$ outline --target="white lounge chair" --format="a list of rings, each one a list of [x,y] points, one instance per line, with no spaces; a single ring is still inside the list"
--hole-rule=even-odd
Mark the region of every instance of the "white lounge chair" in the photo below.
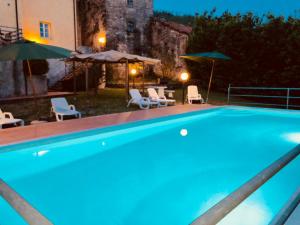
[[[198,87],[194,85],[190,85],[192,86],[188,86],[188,88],[187,99],[189,104],[193,104],[193,101],[200,101],[203,105],[204,101],[202,97],[200,93],[199,95],[198,88]]]
[[[81,113],[77,111],[74,105],[69,105],[66,99],[64,98],[52,98],[51,101],[52,106],[51,108],[51,112],[55,114],[57,122],[58,121],[63,121],[65,116],[74,116],[77,118],[81,118]]]
[[[170,104],[174,104],[172,105],[176,104],[176,101],[172,99],[168,99],[165,97],[166,96],[160,97],[154,88],[148,88],[147,90],[149,97],[151,101],[158,102],[159,106],[168,106]]]
[[[140,108],[141,109],[148,109],[152,106],[157,106],[159,105],[158,102],[151,101],[150,98],[148,98],[142,97],[138,89],[131,89],[129,92],[131,97],[130,101],[128,103],[127,107],[128,107],[132,104],[138,105]]]
[[[12,125],[17,126],[19,124],[20,126],[24,126],[24,121],[21,119],[15,119],[12,114],[13,113],[7,112],[2,112],[1,108],[0,110],[0,129],[4,128],[3,127],[3,125]]]

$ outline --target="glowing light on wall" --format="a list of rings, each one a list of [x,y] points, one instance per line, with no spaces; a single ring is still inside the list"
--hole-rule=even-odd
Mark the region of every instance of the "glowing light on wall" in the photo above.
[[[29,31],[25,32],[24,33],[24,38],[27,40],[42,44],[48,44],[49,41],[46,39],[41,39],[39,35],[40,34],[36,34],[32,32],[27,32]]]
[[[98,39],[99,43],[104,45],[106,42],[106,38],[104,37],[99,37]]]

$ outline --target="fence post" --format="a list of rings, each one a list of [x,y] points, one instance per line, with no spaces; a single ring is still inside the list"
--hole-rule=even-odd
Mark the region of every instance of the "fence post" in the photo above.
[[[230,102],[230,96],[231,92],[230,94],[231,90],[231,84],[229,84],[228,91],[227,103],[229,106]]]
[[[286,108],[289,109],[289,105],[290,93],[290,88],[288,88],[287,91],[287,100],[286,105],[287,103]]]

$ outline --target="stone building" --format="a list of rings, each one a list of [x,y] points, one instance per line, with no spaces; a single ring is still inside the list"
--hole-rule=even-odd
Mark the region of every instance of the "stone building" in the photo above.
[[[104,0],[79,0],[77,3],[78,37],[78,45],[91,47],[95,51],[100,51],[106,49],[112,49],[124,52],[143,54],[143,43],[145,43],[145,30],[149,22],[153,15],[153,0],[116,0],[112,1]]]
[[[10,27],[16,30],[22,30],[24,38],[40,43],[59,46],[75,51],[86,52],[91,51],[95,52],[114,49],[119,51],[149,56],[162,59],[163,65],[158,72],[164,76],[175,78],[176,74],[175,68],[180,68],[184,66],[178,57],[185,52],[188,35],[191,28],[174,23],[153,18],[153,0],[42,0],[4,0],[0,2],[0,27]],[[23,80],[23,74],[19,71],[19,79],[12,75],[13,79],[6,79],[5,83],[0,81],[0,97],[20,95],[24,95],[21,85],[16,85]],[[65,66],[63,62],[59,60],[49,60],[49,66],[50,70],[46,75],[49,85],[52,85],[65,76]],[[11,63],[0,65],[0,77],[11,74],[12,68]],[[122,81],[124,75],[121,70],[116,70],[120,72],[115,73],[114,79]],[[174,71],[167,72],[171,64]]]
[[[78,49],[86,52],[90,46],[92,51],[115,50],[134,54],[147,55],[145,47],[147,39],[146,36],[146,31],[153,16],[153,0],[116,0],[112,1],[104,0],[79,0],[77,4],[78,15],[79,39],[79,45],[83,45]],[[112,66],[108,66],[108,73],[111,74],[111,79],[116,83],[124,83],[124,79],[126,74],[123,65],[116,65]],[[105,43],[100,41],[105,39]]]

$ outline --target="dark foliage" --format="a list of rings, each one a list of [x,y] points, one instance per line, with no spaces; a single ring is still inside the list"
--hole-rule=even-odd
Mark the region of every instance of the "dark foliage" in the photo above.
[[[213,84],[213,89],[218,90],[225,90],[229,84],[237,86],[299,87],[300,69],[300,59],[299,55],[300,43],[300,20],[290,17],[286,19],[282,17],[276,17],[272,15],[267,15],[261,18],[250,13],[243,15],[239,14],[233,15],[227,12],[220,16],[215,16],[215,11],[198,16],[195,20],[195,26],[189,42],[188,52],[193,53],[211,51],[218,51],[230,56],[233,60],[229,62],[217,62]],[[194,79],[199,79],[202,86],[206,87],[209,78],[211,66],[210,62],[205,61],[201,63],[188,62],[189,69]]]
[[[49,70],[49,65],[47,61],[48,60],[31,60],[29,61],[30,65],[31,71],[33,75],[45,75]],[[25,75],[28,76],[29,76],[29,73],[27,61],[23,61],[23,70]]]

